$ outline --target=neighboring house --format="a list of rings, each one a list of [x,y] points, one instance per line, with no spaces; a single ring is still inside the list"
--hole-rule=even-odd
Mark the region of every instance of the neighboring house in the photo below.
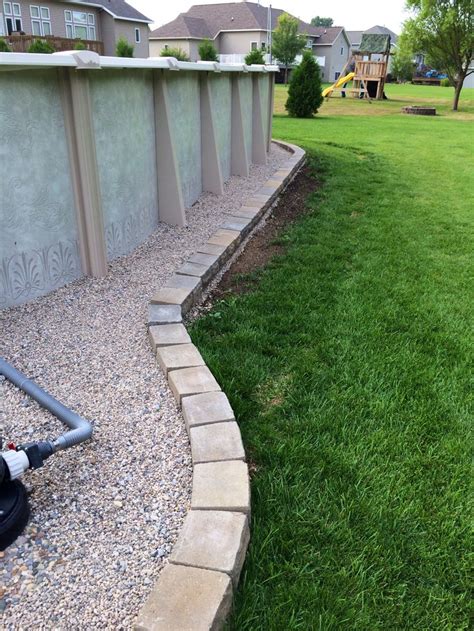
[[[204,37],[212,40],[220,56],[220,60],[226,62],[242,62],[250,50],[259,49],[267,54],[268,38],[268,8],[253,2],[236,2],[229,3],[194,5],[185,13],[180,14],[176,19],[152,31],[150,38],[150,56],[158,56],[167,48],[180,47],[194,61],[199,60],[198,48]],[[342,70],[348,59],[350,44],[343,27],[316,27],[299,20],[299,32],[307,37],[307,46],[318,59],[322,68],[324,81],[333,81]],[[271,30],[276,28],[279,16],[285,11],[278,9],[271,9]]]
[[[90,2],[79,0],[72,2],[68,0],[47,0],[39,2],[21,0],[17,2],[0,0],[0,36],[5,36],[14,50],[25,50],[31,42],[31,36],[43,37],[49,40],[58,51],[74,47],[74,43],[69,44],[67,40],[79,39],[85,42],[88,48],[105,55],[114,56],[118,37],[123,37],[134,46],[134,56],[139,57],[149,57],[149,25],[152,21],[123,0],[95,0]],[[20,37],[20,33],[30,37]]]
[[[468,88],[474,88],[474,59],[472,59],[469,67],[469,71],[472,72],[466,78],[464,82],[463,87]]]
[[[350,42],[343,27],[312,27],[320,33],[318,39],[314,42],[313,50],[317,50],[317,54],[324,56],[326,59],[323,76],[323,80],[327,82],[333,82],[337,80],[343,71],[350,57]]]
[[[391,39],[391,52],[393,53],[396,47],[398,36],[391,30],[383,26],[377,25],[363,31],[346,31],[349,40],[351,45],[351,51],[356,53],[359,49],[362,37],[365,34],[377,34],[390,35]],[[382,55],[372,55],[373,61],[378,61],[382,60]],[[390,59],[389,66],[389,72],[391,67],[392,59]]]

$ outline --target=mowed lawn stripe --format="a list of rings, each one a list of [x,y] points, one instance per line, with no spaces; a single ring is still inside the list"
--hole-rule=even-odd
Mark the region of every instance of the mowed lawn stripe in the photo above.
[[[414,120],[400,115],[368,116],[337,116],[305,121],[276,117],[274,135],[307,148],[314,177],[324,183],[308,200],[310,211],[280,237],[287,250],[258,275],[250,293],[221,301],[193,327],[192,336],[234,408],[254,470],[252,482],[252,540],[229,629],[467,629],[468,583],[470,434],[472,420],[473,316],[473,274],[472,161],[469,122],[455,119]]]

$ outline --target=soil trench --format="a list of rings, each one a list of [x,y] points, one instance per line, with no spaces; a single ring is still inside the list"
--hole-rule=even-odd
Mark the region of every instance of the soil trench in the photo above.
[[[250,291],[258,281],[257,277],[251,274],[265,267],[271,259],[278,255],[282,255],[286,249],[286,244],[279,238],[289,226],[308,211],[307,198],[322,185],[315,178],[310,167],[306,164],[289,185],[278,200],[270,215],[266,219],[265,224],[255,234],[251,236],[240,256],[233,262],[209,297],[207,304],[212,303],[231,294],[241,294]]]

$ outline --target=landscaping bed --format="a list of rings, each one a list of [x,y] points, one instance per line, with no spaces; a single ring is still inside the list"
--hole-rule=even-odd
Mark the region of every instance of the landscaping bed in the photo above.
[[[231,210],[237,209],[279,168],[289,153],[274,146],[267,166],[252,166],[250,178],[233,178],[225,184],[225,196],[204,195],[187,213],[189,225],[183,229],[163,225],[131,255],[113,262],[106,279],[83,279],[35,301],[0,313],[1,355],[60,400],[94,423],[94,437],[89,443],[56,455],[40,470],[27,475],[33,517],[24,534],[0,556],[0,608],[4,612],[5,628],[41,627],[117,629],[130,628],[172,548],[190,503],[191,461],[184,422],[148,344],[146,329],[148,300],[155,290],[166,285],[167,279],[218,226]],[[18,442],[57,435],[60,424],[5,380],[0,383],[2,398],[0,422],[4,438]]]

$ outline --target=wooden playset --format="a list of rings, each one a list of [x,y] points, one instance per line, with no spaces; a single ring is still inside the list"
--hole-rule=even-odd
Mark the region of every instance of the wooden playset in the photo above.
[[[323,97],[329,97],[340,91],[341,96],[346,96],[346,92],[354,98],[385,99],[384,90],[390,54],[390,36],[379,34],[364,34],[359,49],[353,53],[343,70],[340,76],[334,84],[323,91]],[[346,89],[346,84],[352,81],[352,87]],[[377,55],[377,59],[372,59],[373,55]],[[351,72],[345,74],[349,68]]]

